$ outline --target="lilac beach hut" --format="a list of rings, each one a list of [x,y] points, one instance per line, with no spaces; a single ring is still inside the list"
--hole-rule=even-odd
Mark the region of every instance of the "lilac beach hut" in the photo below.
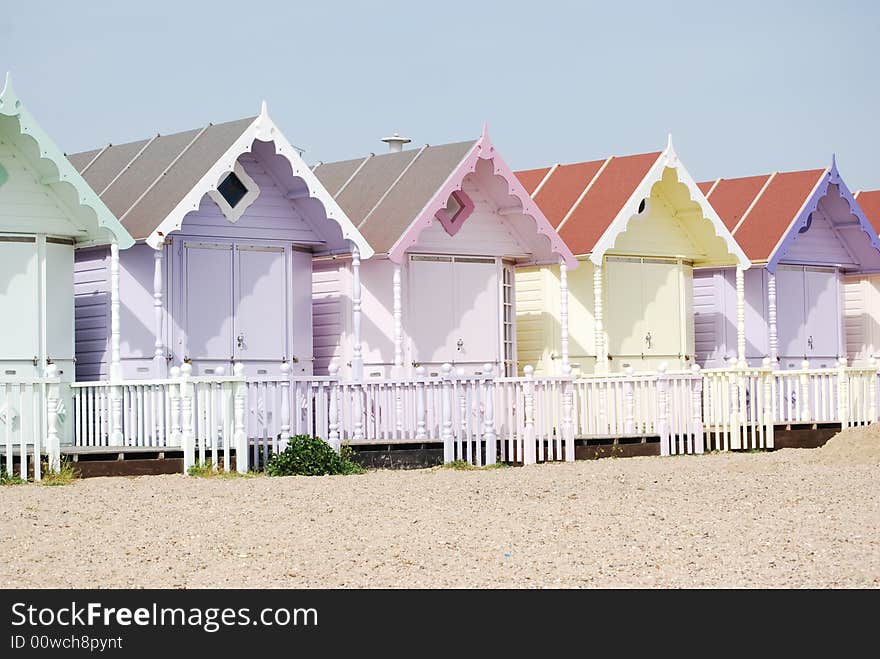
[[[127,380],[166,377],[171,363],[190,362],[196,375],[229,372],[233,361],[243,363],[247,377],[278,375],[280,363],[290,363],[292,374],[312,374],[311,272],[313,256],[345,252],[369,258],[373,251],[268,115],[265,103],[259,116],[92,150],[70,156],[70,160],[138,242],[120,256],[118,284],[121,303],[119,354],[121,373]],[[110,251],[100,248],[79,251],[76,260],[76,355],[78,380],[106,380],[110,371],[111,328],[107,302],[112,284]]]
[[[834,367],[846,353],[844,327],[844,276],[880,271],[880,239],[860,209],[832,161],[830,168],[710,181],[699,185],[754,265],[745,273],[744,298],[737,301],[735,275],[732,269],[701,269],[694,272],[694,307],[697,362],[704,366],[718,367],[736,360],[757,367],[765,356],[781,369],[800,368],[805,360],[811,368]],[[737,345],[736,310],[739,303],[745,305],[745,332],[741,345]]]

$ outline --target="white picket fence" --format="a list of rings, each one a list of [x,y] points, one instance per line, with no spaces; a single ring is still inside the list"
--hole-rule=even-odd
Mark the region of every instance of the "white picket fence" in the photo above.
[[[481,377],[467,376],[444,364],[439,376],[428,378],[422,368],[411,378],[356,382],[340,382],[335,363],[328,377],[290,377],[288,365],[282,364],[278,375],[247,381],[239,364],[231,375],[193,377],[188,365],[173,370],[171,379],[72,384],[75,445],[80,446],[172,447],[184,449],[186,465],[211,463],[229,469],[235,453],[238,470],[263,469],[271,454],[284,449],[289,435],[306,434],[322,437],[338,450],[341,445],[442,443],[445,461],[461,460],[476,465],[574,460],[575,440],[659,437],[661,455],[700,453],[709,450],[773,449],[775,425],[839,423],[844,427],[871,423],[878,419],[878,370],[875,364],[867,368],[807,369],[777,372],[767,363],[761,368],[736,368],[640,373],[631,372],[583,376],[536,377],[528,366],[523,377],[493,377],[490,364]],[[7,448],[25,436],[32,455],[38,455],[48,432],[34,428],[46,428],[44,382],[35,380],[29,384],[1,383],[5,397],[19,396],[18,406],[38,408],[37,423],[9,433]]]
[[[48,365],[45,377],[37,378],[26,378],[4,375],[0,376],[0,444],[3,448],[3,465],[8,476],[17,475],[25,481],[32,474],[34,481],[41,481],[43,472],[42,455],[46,455],[49,470],[57,471],[60,465],[59,415],[64,416],[66,412],[60,402],[60,382],[55,365]],[[15,468],[15,455],[18,456],[18,474]]]

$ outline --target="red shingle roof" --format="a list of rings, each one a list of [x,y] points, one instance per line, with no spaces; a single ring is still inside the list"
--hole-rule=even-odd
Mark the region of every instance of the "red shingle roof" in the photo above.
[[[527,192],[531,195],[549,171],[551,167],[541,168],[516,172],[517,177]]]
[[[535,199],[548,219],[560,231],[560,235],[575,255],[589,254],[599,239],[660,156],[660,152],[649,153],[622,157],[613,157],[607,160],[590,161],[557,167],[544,184]],[[532,183],[539,172],[548,173],[546,169],[516,172],[525,188],[532,192],[538,183]],[[566,215],[568,220],[559,227]]]
[[[860,191],[855,194],[855,199],[874,229],[880,232],[880,190],[872,191]]]
[[[731,179],[720,179],[708,199],[732,233],[749,259],[755,261],[767,261],[820,180],[827,170],[819,169]]]

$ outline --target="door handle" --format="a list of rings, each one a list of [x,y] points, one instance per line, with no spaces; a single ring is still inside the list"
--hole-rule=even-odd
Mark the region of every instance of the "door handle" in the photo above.
[[[239,348],[243,348],[244,346],[244,338],[243,333],[240,333],[237,338],[237,347]]]
[[[809,349],[812,350],[813,348],[813,337],[811,336],[809,336],[807,341]]]
[[[652,334],[649,330],[645,337],[645,341],[648,349],[652,349]]]
[[[463,339],[459,338],[456,345],[457,345],[457,351],[461,352],[464,344]]]

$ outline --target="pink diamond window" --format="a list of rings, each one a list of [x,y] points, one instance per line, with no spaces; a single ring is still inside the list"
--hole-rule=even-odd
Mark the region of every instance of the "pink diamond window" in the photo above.
[[[474,210],[474,204],[470,197],[463,191],[459,190],[452,193],[447,201],[446,207],[438,210],[435,215],[449,235],[453,236],[457,233],[461,226]]]

